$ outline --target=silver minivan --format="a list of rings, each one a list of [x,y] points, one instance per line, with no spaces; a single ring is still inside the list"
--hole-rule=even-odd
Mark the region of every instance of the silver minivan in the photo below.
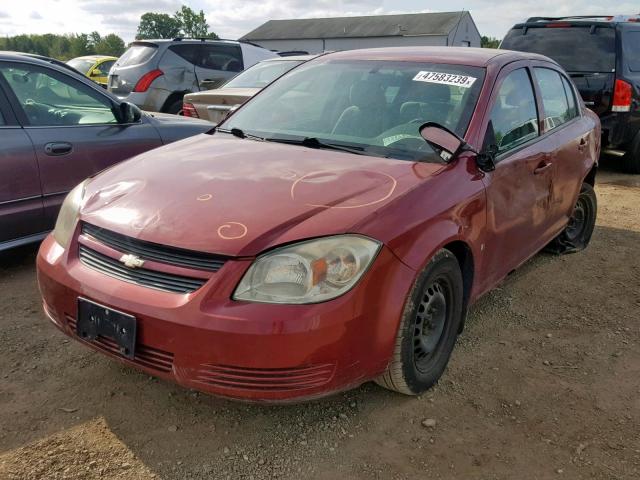
[[[107,89],[121,100],[131,102],[144,110],[177,114],[181,112],[183,96],[188,93],[215,88],[241,71],[267,58],[278,57],[276,53],[253,44],[239,41],[177,38],[172,40],[146,40],[133,42],[130,47],[118,60],[109,73]]]

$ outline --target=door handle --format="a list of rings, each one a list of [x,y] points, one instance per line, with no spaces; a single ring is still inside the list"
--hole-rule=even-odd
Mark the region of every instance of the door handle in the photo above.
[[[72,144],[65,142],[52,142],[48,143],[44,146],[44,150],[47,155],[54,156],[59,156],[69,154],[72,150]]]
[[[589,142],[588,141],[588,137],[584,137],[580,139],[580,140],[578,148],[581,151],[583,151],[587,146]]]
[[[535,169],[533,173],[536,175],[542,174],[552,167],[553,164],[550,162],[543,162]]]

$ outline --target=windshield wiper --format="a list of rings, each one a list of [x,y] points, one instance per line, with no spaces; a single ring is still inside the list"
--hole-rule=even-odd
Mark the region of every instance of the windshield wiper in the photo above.
[[[348,146],[323,142],[315,137],[305,137],[300,139],[265,138],[266,141],[296,145],[300,145],[311,148],[322,149],[327,149],[362,155],[368,155],[363,147],[355,146]]]
[[[236,137],[244,139],[245,138],[260,141],[265,141],[266,139],[262,137],[244,132],[244,131],[238,128],[233,128],[229,130],[227,129],[223,129],[215,128],[215,131],[231,134]]]

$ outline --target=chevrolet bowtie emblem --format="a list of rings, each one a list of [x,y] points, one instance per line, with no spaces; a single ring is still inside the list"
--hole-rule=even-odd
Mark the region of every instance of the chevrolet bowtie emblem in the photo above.
[[[125,254],[118,260],[126,266],[130,268],[139,268],[143,266],[145,262],[144,260],[137,256],[132,254]]]

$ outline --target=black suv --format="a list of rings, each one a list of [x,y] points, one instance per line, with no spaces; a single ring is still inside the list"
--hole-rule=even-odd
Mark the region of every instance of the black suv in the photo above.
[[[552,58],[562,65],[572,78],[583,98],[586,105],[600,116],[602,124],[602,152],[621,157],[627,172],[640,173],[640,15],[636,16],[574,17],[533,17],[511,29],[503,40],[500,48],[520,51],[540,53]]]

